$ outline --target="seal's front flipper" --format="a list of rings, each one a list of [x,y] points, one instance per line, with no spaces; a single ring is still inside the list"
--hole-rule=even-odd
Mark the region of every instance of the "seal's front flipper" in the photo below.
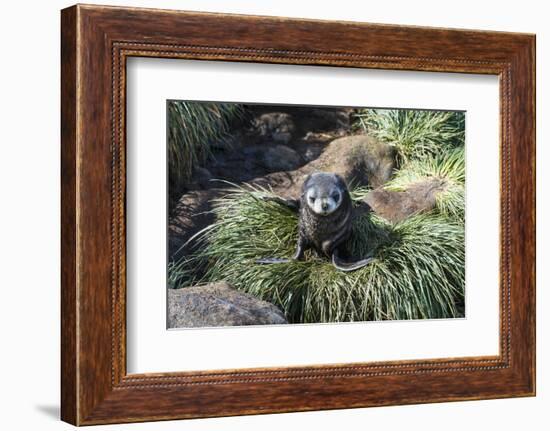
[[[350,272],[361,268],[367,265],[372,262],[375,258],[368,258],[353,262],[348,262],[341,259],[335,251],[332,255],[332,263],[335,268],[341,271],[346,272]]]
[[[291,259],[283,258],[264,258],[260,259],[256,259],[255,263],[260,264],[270,264],[287,263],[291,262]]]

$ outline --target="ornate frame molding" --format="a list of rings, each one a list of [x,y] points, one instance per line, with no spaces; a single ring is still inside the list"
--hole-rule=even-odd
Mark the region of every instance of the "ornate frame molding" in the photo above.
[[[360,24],[78,5],[62,11],[62,379],[62,419],[74,424],[89,424],[337,408],[533,395],[535,378],[534,275],[535,236],[534,137],[534,36],[516,34]],[[125,192],[126,58],[133,56],[336,66],[491,74],[500,76],[501,132],[501,208],[500,355],[493,357],[446,358],[430,360],[259,369],[126,375],[125,268]],[[253,31],[258,26],[284,31],[285,37],[279,39]],[[337,30],[343,39],[334,43],[328,35]],[[201,28],[215,26],[220,31],[208,33]],[[246,396],[251,390],[258,394],[257,400]],[[341,44],[349,43],[353,50],[343,50]],[[311,34],[321,35],[314,41],[307,37]]]

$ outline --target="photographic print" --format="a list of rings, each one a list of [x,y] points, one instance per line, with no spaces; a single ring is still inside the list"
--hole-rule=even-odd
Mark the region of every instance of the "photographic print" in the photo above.
[[[461,111],[258,104],[171,100],[167,102],[168,206],[168,328],[180,328],[280,324],[304,324],[396,320],[461,318],[465,316],[465,113]]]
[[[61,11],[61,419],[75,425],[121,423],[532,396],[536,395],[536,314],[535,35],[517,33],[211,13],[79,5]]]

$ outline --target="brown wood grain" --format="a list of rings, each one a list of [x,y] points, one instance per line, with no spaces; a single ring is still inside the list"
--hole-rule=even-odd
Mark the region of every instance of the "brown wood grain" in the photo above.
[[[534,111],[535,85],[535,36],[523,34],[230,15],[78,5],[62,11],[62,155],[62,420],[79,425],[88,424],[357,407],[534,395],[535,389],[535,172]],[[125,279],[125,152],[126,58],[136,56],[213,60],[492,74],[500,76],[501,134],[501,177],[500,354],[496,357],[445,358],[430,360],[256,369],[126,375]]]
[[[76,310],[77,306],[76,295],[76,216],[76,62],[76,8],[71,8],[62,15],[61,40],[61,136],[62,143],[61,154],[61,208],[61,253],[62,257],[61,276],[62,289],[61,294],[61,311],[62,315],[61,340],[61,416],[66,420],[72,423],[77,422],[77,386],[76,377],[77,373],[76,350]]]

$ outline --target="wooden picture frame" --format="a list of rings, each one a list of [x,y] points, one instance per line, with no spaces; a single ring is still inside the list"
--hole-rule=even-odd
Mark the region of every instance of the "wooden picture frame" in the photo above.
[[[80,425],[360,407],[525,396],[535,395],[535,35],[371,24],[78,5],[62,11],[61,41],[62,173],[62,235],[61,416],[64,421]],[[500,355],[494,356],[274,368],[128,375],[126,371],[125,272],[125,135],[126,59],[133,56],[308,65],[323,65],[400,70],[454,72],[498,75],[500,84],[501,209],[500,232]]]

